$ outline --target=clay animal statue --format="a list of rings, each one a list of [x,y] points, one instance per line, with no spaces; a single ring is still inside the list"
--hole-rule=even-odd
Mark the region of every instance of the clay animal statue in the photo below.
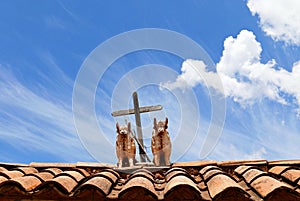
[[[116,125],[117,132],[116,145],[116,152],[118,160],[118,168],[129,166],[132,167],[136,161],[135,157],[136,153],[136,148],[134,140],[132,133],[131,126],[130,122],[129,121],[127,125],[119,126],[118,122]]]
[[[153,161],[156,166],[170,165],[171,146],[171,142],[169,134],[167,130],[168,126],[168,119],[167,117],[165,121],[158,121],[158,123],[155,117],[154,119],[154,123],[152,135],[152,140],[151,145],[153,157]]]

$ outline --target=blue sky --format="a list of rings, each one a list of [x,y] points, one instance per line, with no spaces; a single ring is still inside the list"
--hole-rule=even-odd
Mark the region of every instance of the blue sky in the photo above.
[[[223,160],[246,159],[299,159],[300,123],[300,28],[299,21],[300,3],[296,0],[230,0],[172,1],[172,3],[165,1],[86,1],[16,1],[0,1],[0,161],[17,163],[97,161],[111,163],[117,162],[114,151],[115,129],[115,122],[124,123],[125,119],[134,122],[133,117],[111,118],[110,113],[115,109],[125,109],[132,106],[130,94],[139,86],[138,91],[141,105],[162,104],[165,108],[161,111],[142,115],[146,147],[150,142],[153,116],[163,119],[168,116],[170,120],[169,131],[174,143],[172,161],[182,161],[206,159]],[[207,69],[201,58],[181,58],[167,52],[152,50],[144,50],[130,53],[116,60],[105,72],[99,81],[95,94],[95,105],[90,106],[95,109],[97,121],[104,135],[89,132],[89,116],[84,117],[87,134],[77,133],[76,126],[73,118],[72,99],[76,79],[84,62],[95,48],[115,36],[132,30],[146,28],[156,28],[174,31],[184,35],[199,44],[207,53],[215,65],[213,69]],[[208,155],[201,157],[200,152],[211,126],[216,127],[211,121],[213,108],[211,93],[215,92],[223,95],[226,105],[226,112],[222,135],[214,139]],[[212,82],[217,76],[222,82],[222,90]]]

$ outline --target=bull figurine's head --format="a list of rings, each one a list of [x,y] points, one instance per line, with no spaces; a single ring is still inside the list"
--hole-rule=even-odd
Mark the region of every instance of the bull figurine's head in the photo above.
[[[121,135],[125,135],[125,136],[131,133],[131,125],[129,121],[126,127],[126,125],[121,126],[120,127],[118,122],[116,125],[117,133]]]
[[[156,132],[156,134],[161,134],[166,133],[168,126],[168,119],[167,117],[165,121],[158,121],[158,123],[155,117],[154,119],[154,126],[153,128]]]

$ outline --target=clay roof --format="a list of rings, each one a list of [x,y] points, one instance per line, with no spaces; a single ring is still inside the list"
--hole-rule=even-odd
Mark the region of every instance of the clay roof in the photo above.
[[[170,167],[154,167],[140,166],[132,168],[117,169],[114,165],[98,163],[80,163],[74,164],[52,163],[10,164],[0,163],[0,200],[96,200],[206,200],[296,200],[300,201],[300,160],[288,161],[273,161],[258,160],[254,161],[228,161],[224,162],[208,161],[182,162],[172,164]]]

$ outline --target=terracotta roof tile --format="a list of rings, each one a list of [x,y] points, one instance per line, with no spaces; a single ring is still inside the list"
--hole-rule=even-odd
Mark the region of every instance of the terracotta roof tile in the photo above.
[[[232,166],[249,165],[266,165],[267,163],[267,161],[265,160],[233,160],[231,161],[226,161],[218,162],[217,165],[220,166]]]
[[[69,194],[75,187],[78,184],[76,180],[73,178],[69,176],[62,175],[57,177],[56,177],[53,179],[49,180],[45,182],[44,183],[42,187],[45,188],[52,188],[54,186],[63,193],[65,194]]]
[[[268,174],[264,172],[257,169],[250,169],[246,171],[243,175],[243,176],[245,180],[248,184],[251,184],[255,179],[264,175],[268,175]]]
[[[14,179],[8,180],[7,181],[2,183],[2,185],[15,185],[21,187],[24,191],[28,191],[27,192],[32,190],[38,186],[42,183],[37,177],[33,176],[25,176],[23,177],[19,177]]]
[[[229,177],[223,174],[216,174],[218,175],[213,176],[207,183],[210,195],[215,200],[225,200],[224,198],[226,198],[226,200],[235,200],[235,199],[240,200],[249,200],[249,194],[245,191],[244,191],[242,187]]]
[[[11,171],[6,171],[0,172],[0,176],[3,176],[9,179],[11,179],[23,176],[24,175],[21,171],[15,170]]]
[[[103,177],[111,181],[111,183],[115,183],[120,177],[118,173],[106,170],[105,170],[103,171],[102,171],[93,175],[92,177],[99,177],[97,176]]]
[[[276,166],[272,167],[269,171],[271,173],[276,174],[274,175],[279,175],[283,172],[289,168],[291,167],[288,166]]]
[[[104,163],[92,162],[77,162],[76,165],[76,167],[86,168],[89,167],[96,168],[94,167],[101,168],[105,168],[103,169],[110,168],[117,168],[117,166],[113,164]]]
[[[200,174],[204,175],[207,171],[214,170],[220,170],[222,169],[217,166],[213,166],[209,165],[210,166],[207,166],[203,168],[200,170]]]
[[[226,174],[222,171],[217,169],[212,169],[206,172],[205,173],[203,176],[204,180],[207,181],[211,179],[209,178],[211,178],[218,174]]]
[[[252,169],[259,169],[259,168],[252,166],[245,166],[243,165],[238,167],[233,171],[237,174],[240,175],[244,174],[247,170]]]
[[[3,176],[0,176],[0,183],[1,183],[7,180],[7,178]]]
[[[63,172],[61,169],[57,168],[49,168],[41,170],[41,172],[48,172],[52,174],[54,176],[61,173],[62,172]]]
[[[154,188],[154,183],[153,185],[152,181],[145,177],[141,176],[136,176],[138,177],[133,177],[130,179],[128,181],[124,186],[120,192],[119,195],[121,199],[128,200],[156,200],[158,197],[156,192]],[[138,196],[143,195],[140,197]]]
[[[80,173],[76,171],[65,171],[61,173],[60,173],[54,177],[57,177],[55,178],[62,176],[66,176],[70,177],[76,181],[77,183],[79,182],[84,178],[86,177]]]
[[[90,174],[87,170],[80,168],[75,168],[73,169],[80,173],[85,177],[91,176],[90,175]]]
[[[148,179],[152,182],[154,181],[154,175],[149,171],[145,169],[141,169],[134,171],[129,177],[129,179],[132,179],[134,177],[144,177]]]
[[[169,182],[173,177],[181,175],[188,177],[190,177],[190,176],[187,172],[186,170],[179,168],[174,168],[170,169],[165,175],[165,178],[166,182]]]
[[[275,160],[273,161],[268,161],[268,165],[271,166],[276,166],[274,165],[278,166],[281,165],[288,166],[293,165],[291,166],[300,165],[300,160]]]
[[[0,172],[7,171],[7,169],[3,167],[0,166]]]
[[[104,196],[108,195],[114,183],[109,179],[107,177],[103,177],[103,176],[98,175],[89,179],[80,186],[79,186],[78,190],[76,190],[75,194],[77,194],[81,192],[82,194],[82,191],[94,188],[98,189]]]
[[[251,184],[252,187],[264,198],[266,198],[270,194],[275,191],[279,189],[286,189],[290,190],[288,186],[282,182],[279,181],[271,177],[267,176],[262,176],[254,180]]]
[[[52,179],[54,176],[54,175],[48,172],[41,172],[37,173],[30,174],[28,175],[33,175],[39,178],[40,180],[45,181]]]
[[[282,176],[292,182],[295,183],[300,180],[300,170],[295,169],[292,169],[288,170],[282,173],[281,176]]]
[[[31,163],[30,165],[8,164],[0,164],[0,200],[5,197],[9,200],[46,200],[50,198],[56,200],[103,200],[118,201],[131,199],[132,200],[215,200],[250,200],[254,201],[263,200],[283,200],[300,200],[300,163],[296,161],[287,161],[287,164],[279,161],[270,163],[260,159],[255,161],[230,161],[218,163],[214,161],[200,161],[179,163],[175,163],[170,167],[151,167],[147,165],[140,164],[139,167],[118,169],[113,165],[98,163],[82,163],[70,164],[48,163]]]
[[[172,172],[175,171],[180,171],[188,173],[187,172],[184,168],[177,167],[173,167],[175,168],[170,168],[166,171],[165,175],[167,175]]]
[[[18,168],[14,168],[11,170],[16,170],[21,171],[24,175],[33,173],[37,173],[38,171],[38,170],[32,167],[16,167]]]
[[[186,200],[199,200],[201,197],[201,192],[198,188],[196,184],[189,178],[185,176],[178,174],[170,179],[167,184],[164,190],[164,193],[166,200],[179,200],[177,199]]]
[[[70,167],[68,168],[76,167],[76,164],[66,163],[43,163],[37,162],[33,162],[29,164],[29,166],[37,168],[49,168],[53,167],[58,168],[63,168]]]
[[[172,164],[172,167],[202,167],[210,165],[217,165],[217,161],[211,160],[207,161],[200,161],[184,162],[177,162]]]

